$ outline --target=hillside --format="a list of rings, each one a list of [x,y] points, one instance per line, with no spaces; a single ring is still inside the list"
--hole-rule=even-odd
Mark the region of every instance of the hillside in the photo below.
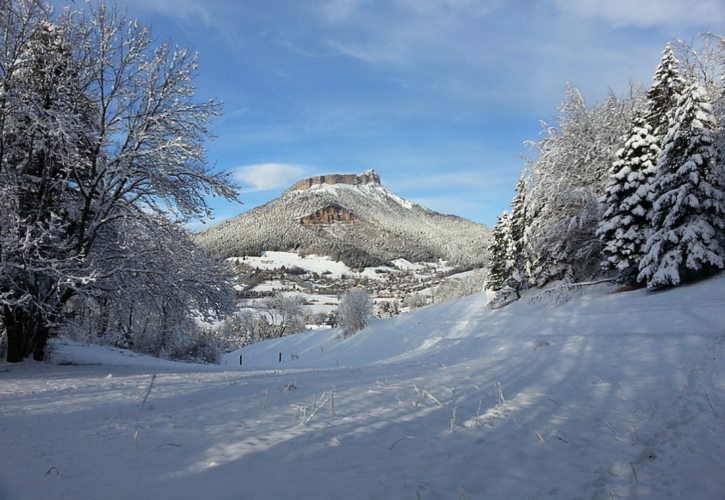
[[[445,260],[454,264],[473,265],[485,263],[490,230],[485,226],[454,216],[437,213],[397,196],[382,185],[377,174],[371,171],[360,175],[329,175],[303,180],[297,183],[279,198],[200,233],[197,237],[200,243],[222,257],[238,257],[246,255],[259,255],[264,251],[293,251],[303,254],[323,255],[356,268],[382,265],[399,258],[414,262]]]
[[[0,365],[0,497],[5,498],[295,498],[337,499],[404,498],[653,498],[713,499],[725,492],[725,442],[719,438],[725,431],[725,276],[662,292],[619,292],[607,284],[568,294],[531,292],[504,309],[490,310],[483,295],[430,307],[394,319],[374,321],[367,330],[343,340],[335,330],[293,336],[258,344],[228,355],[223,367],[177,364],[106,350],[56,342],[54,349],[55,364]]]

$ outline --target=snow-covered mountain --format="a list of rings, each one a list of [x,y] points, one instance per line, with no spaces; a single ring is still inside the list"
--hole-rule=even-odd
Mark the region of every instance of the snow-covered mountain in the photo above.
[[[300,181],[278,198],[199,234],[198,239],[201,244],[223,257],[258,255],[263,251],[294,251],[304,254],[324,255],[343,262],[352,267],[380,265],[402,257],[412,262],[447,260],[454,264],[469,265],[485,263],[490,230],[485,226],[456,216],[440,214],[397,196],[382,185],[377,173],[369,171],[359,175],[326,175]]]

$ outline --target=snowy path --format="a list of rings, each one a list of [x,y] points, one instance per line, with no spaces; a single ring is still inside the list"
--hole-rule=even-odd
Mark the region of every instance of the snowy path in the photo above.
[[[189,498],[311,498],[320,499],[441,498],[725,498],[725,364],[725,280],[719,279],[685,290],[647,296],[643,292],[584,295],[563,306],[516,304],[517,309],[487,310],[477,298],[430,309],[389,322],[379,322],[359,337],[340,342],[317,333],[244,350],[251,366],[279,350],[302,353],[298,368],[288,360],[275,370],[276,359],[265,369],[229,370],[156,362],[121,366],[102,358],[103,365],[0,365],[0,499],[53,498]],[[69,358],[80,359],[81,348],[59,347]],[[626,314],[632,335],[621,328]],[[357,351],[359,364],[347,363]]]

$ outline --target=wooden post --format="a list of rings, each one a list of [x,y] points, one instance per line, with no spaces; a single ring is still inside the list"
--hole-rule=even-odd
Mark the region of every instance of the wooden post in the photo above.
[[[243,355],[240,355],[239,357],[239,361],[240,367],[243,363]]]
[[[279,353],[278,360],[280,364],[282,361],[282,354],[280,351]]]

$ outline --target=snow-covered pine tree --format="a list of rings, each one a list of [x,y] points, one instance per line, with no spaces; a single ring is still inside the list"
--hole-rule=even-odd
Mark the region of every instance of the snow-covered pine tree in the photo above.
[[[497,222],[492,230],[491,237],[491,243],[488,249],[490,257],[489,266],[489,273],[486,279],[485,288],[494,291],[498,291],[505,287],[510,275],[508,263],[509,261],[509,252],[511,248],[511,212],[505,211],[497,217]]]
[[[674,53],[672,46],[669,42],[662,52],[662,57],[653,77],[653,84],[647,94],[649,105],[647,119],[653,134],[661,143],[669,128],[668,113],[676,106],[679,96],[682,92],[685,84],[679,69],[679,62]]]
[[[525,174],[522,174],[515,188],[515,193],[512,203],[512,209],[510,221],[510,233],[507,265],[509,272],[509,286],[514,289],[517,295],[520,290],[526,288],[527,284],[526,267],[525,244],[525,231],[527,223],[526,204],[526,197],[527,183]]]
[[[719,160],[720,185],[725,185],[725,36],[717,36],[717,55],[718,53],[717,62],[720,75],[716,80],[717,83],[713,91],[714,97],[714,109],[715,119],[718,126],[716,132],[716,149]],[[720,242],[725,245],[725,241]]]
[[[642,116],[636,116],[633,121],[632,128],[623,148],[617,151],[616,160],[612,165],[604,199],[604,215],[597,228],[597,235],[604,245],[602,266],[604,270],[618,269],[620,282],[634,283],[639,270],[638,266],[644,250],[644,245],[650,233],[648,218],[651,208],[651,201],[647,199],[656,170],[656,162],[659,151],[656,138],[652,135],[650,126]]]
[[[644,281],[650,289],[677,285],[681,282],[699,278],[725,266],[725,252],[720,242],[725,226],[723,207],[722,165],[718,162],[714,142],[715,119],[703,89],[698,82],[694,81],[684,89],[678,100],[676,108],[669,113],[669,130],[664,139],[651,195],[653,201],[652,226],[654,231],[648,239],[645,248],[646,254],[641,261],[638,281]]]

